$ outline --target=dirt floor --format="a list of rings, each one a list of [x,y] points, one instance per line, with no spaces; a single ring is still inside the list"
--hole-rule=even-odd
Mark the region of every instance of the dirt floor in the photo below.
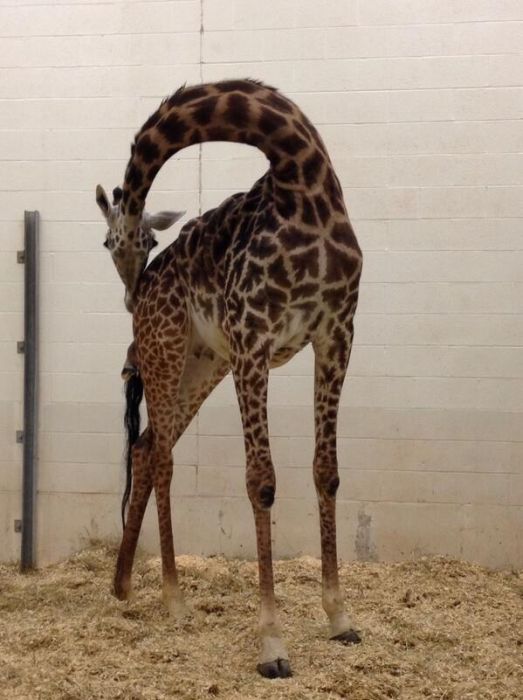
[[[270,681],[257,676],[255,631],[257,611],[256,564],[232,560],[179,556],[181,580],[194,615],[181,625],[167,618],[160,600],[160,560],[140,558],[136,564],[134,600],[130,604],[117,602],[109,593],[115,557],[112,547],[98,546],[78,554],[66,562],[23,577],[14,566],[0,566],[0,698],[92,700],[98,698],[135,700],[169,698],[349,698],[356,700],[389,698],[490,699],[523,698],[523,572],[492,572],[473,565],[438,558],[398,564],[355,563],[342,566],[341,578],[351,610],[363,634],[363,644],[349,648],[326,640],[327,629],[320,601],[320,562],[309,557],[276,563],[276,589],[294,674],[293,679]]]

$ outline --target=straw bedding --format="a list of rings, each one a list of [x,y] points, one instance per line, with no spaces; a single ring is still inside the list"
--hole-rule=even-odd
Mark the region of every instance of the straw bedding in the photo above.
[[[256,658],[257,574],[255,563],[191,556],[178,557],[181,580],[193,616],[178,624],[167,617],[160,601],[160,560],[139,558],[135,567],[133,602],[121,604],[109,594],[115,556],[113,547],[97,545],[60,564],[24,577],[12,566],[0,566],[0,697],[10,698],[90,700],[101,698],[136,700],[171,698],[301,698],[349,698],[356,700],[427,698],[466,700],[472,698],[504,700],[523,697],[523,572],[494,572],[469,564],[437,558],[397,564],[355,563],[342,566],[341,578],[351,611],[363,633],[363,644],[347,648],[325,639],[327,630],[321,604],[320,563],[311,557],[275,563],[276,591],[294,673],[292,680],[265,681],[255,673]]]

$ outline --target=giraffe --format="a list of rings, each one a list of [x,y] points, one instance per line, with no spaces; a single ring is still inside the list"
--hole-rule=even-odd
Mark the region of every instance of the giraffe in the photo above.
[[[273,582],[270,510],[275,497],[275,474],[270,449],[267,419],[267,396],[269,369],[283,364],[310,342],[315,354],[314,405],[315,427],[314,480],[319,506],[322,570],[322,603],[330,623],[330,637],[347,645],[361,640],[346,611],[339,583],[336,541],[335,502],[339,482],[336,445],[337,412],[353,339],[353,323],[363,258],[345,208],[340,184],[320,134],[298,107],[275,88],[247,78],[183,87],[162,102],[135,136],[122,188],[115,188],[113,204],[99,185],[95,196],[109,227],[105,242],[126,288],[125,305],[133,315],[134,340],[125,376],[143,385],[149,423],[132,448],[132,494],[115,572],[114,591],[120,600],[130,596],[132,563],[145,508],[153,487],[156,497],[160,533],[164,600],[172,615],[184,615],[185,605],[178,582],[174,553],[169,490],[173,469],[172,448],[207,396],[226,374],[232,372],[242,419],[246,459],[246,486],[254,516],[258,558],[260,604],[258,673],[268,678],[291,676],[290,662],[277,614]],[[168,228],[181,214],[171,211],[149,216],[144,210],[146,196],[157,173],[169,158],[187,146],[208,141],[242,142],[259,148],[269,159],[269,169],[248,192],[232,195],[217,207],[184,224],[177,239],[146,267],[149,253],[156,241],[153,231]]]

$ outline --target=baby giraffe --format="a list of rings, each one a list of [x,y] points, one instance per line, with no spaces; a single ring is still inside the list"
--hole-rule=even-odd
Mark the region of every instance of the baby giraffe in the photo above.
[[[272,87],[250,80],[232,80],[182,88],[160,104],[135,137],[121,190],[116,190],[113,204],[99,185],[95,196],[109,227],[105,242],[126,288],[125,303],[133,315],[134,339],[127,360],[128,423],[133,444],[128,461],[133,477],[130,504],[118,558],[114,586],[117,597],[124,599],[130,594],[132,562],[150,490],[155,489],[160,532],[164,601],[175,616],[185,609],[176,571],[171,521],[170,492],[173,447],[209,393],[228,372],[232,372],[242,418],[246,457],[246,485],[254,516],[258,554],[260,597],[260,650],[258,670],[265,677],[288,677],[292,672],[278,621],[273,582],[270,510],[274,500],[276,483],[267,425],[267,397],[269,369],[284,364],[310,342],[315,354],[314,410],[315,425],[314,481],[319,503],[322,565],[322,598],[332,638],[346,644],[361,641],[345,610],[339,582],[336,543],[335,501],[339,482],[336,445],[337,412],[353,339],[353,324],[363,258],[345,208],[341,186],[319,132],[295,104]],[[145,199],[157,173],[168,159],[189,145],[208,141],[235,141],[260,148],[270,161],[268,170],[249,191],[229,197],[222,204],[185,224],[178,238],[146,267],[149,252],[156,242],[152,231],[169,227],[179,216],[175,213],[145,214]],[[148,425],[139,438],[136,419],[142,387],[146,397]]]

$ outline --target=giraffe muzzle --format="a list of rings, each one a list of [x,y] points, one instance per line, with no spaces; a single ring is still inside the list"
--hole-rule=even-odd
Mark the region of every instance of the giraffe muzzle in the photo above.
[[[116,262],[117,270],[125,286],[124,302],[127,310],[132,314],[135,304],[135,300],[139,279],[146,265],[147,259],[133,257],[128,260],[123,259]]]
[[[132,313],[134,309],[134,296],[127,288],[124,296],[124,300],[125,306],[128,312]]]

